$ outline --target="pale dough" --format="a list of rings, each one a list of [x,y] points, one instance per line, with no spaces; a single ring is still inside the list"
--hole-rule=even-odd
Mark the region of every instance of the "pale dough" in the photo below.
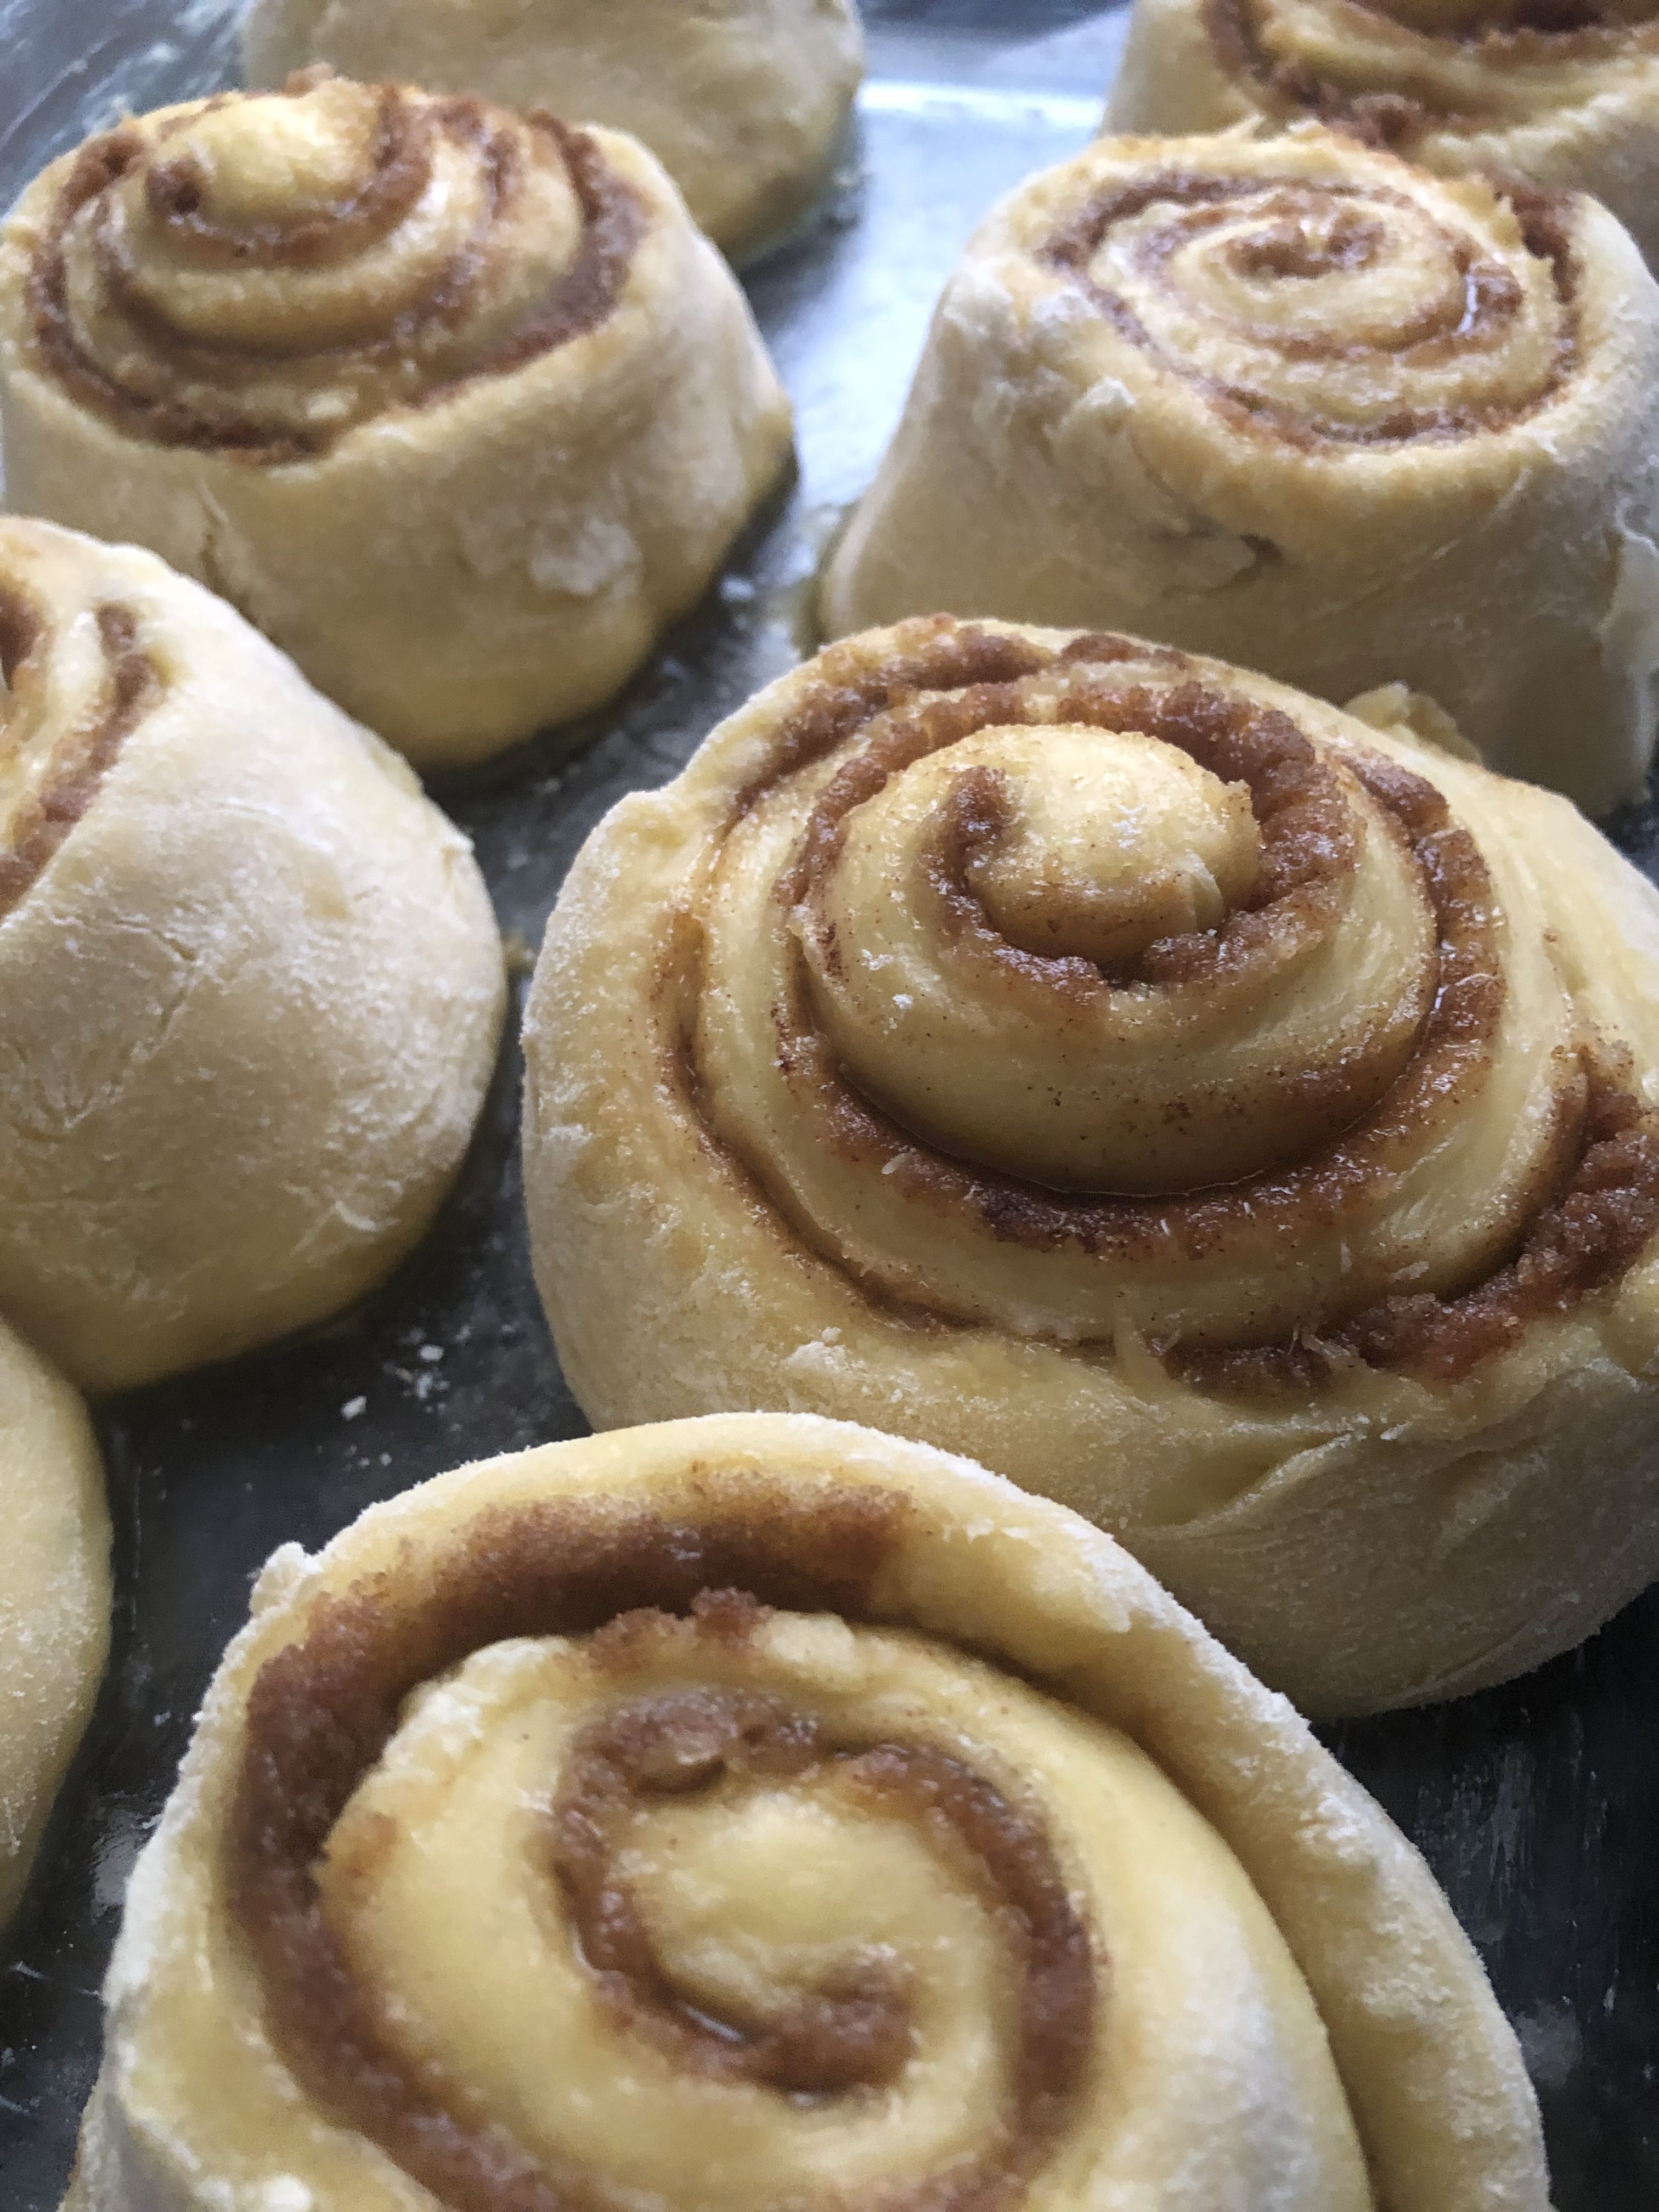
[[[489,898],[467,842],[424,797],[406,763],[330,704],[228,607],[144,551],[103,545],[41,523],[4,519],[0,526],[0,1309],[87,1389],[120,1389],[262,1344],[336,1312],[381,1281],[422,1236],[463,1159],[494,1071],[506,997],[502,952]]]
[[[0,412],[9,496],[15,507],[106,538],[143,544],[230,600],[330,696],[427,770],[464,765],[607,703],[713,580],[738,532],[790,464],[791,411],[740,289],[651,155],[631,139],[412,89],[329,80],[262,99],[228,95],[133,119],[52,166],[25,193],[0,234]]]
[[[294,70],[321,62],[360,79],[400,78],[437,90],[477,93],[520,108],[549,107],[562,115],[631,132],[653,152],[676,182],[699,227],[735,258],[762,248],[784,231],[822,187],[862,74],[863,40],[854,0],[255,0],[243,29],[248,82],[276,88]]]
[[[101,1457],[86,1411],[70,1385],[0,1322],[0,1522],[6,1533],[0,1548],[0,1932],[11,1918],[22,1895],[52,1802],[89,1717],[107,1656],[111,1622],[110,1530]]]
[[[1627,233],[1591,199],[1537,204],[1478,180],[1444,181],[1322,129],[1304,125],[1280,137],[1110,138],[1024,183],[986,218],[943,293],[899,429],[831,564],[823,600],[831,635],[932,611],[1123,629],[1252,666],[1335,702],[1397,681],[1434,696],[1490,766],[1560,789],[1596,815],[1641,793],[1654,750],[1659,687],[1659,291]]]
[[[1441,727],[1403,693],[1370,702],[1379,728],[1236,669],[1132,641],[931,618],[848,641],[758,695],[661,791],[626,797],[588,839],[550,922],[526,1015],[526,1185],[538,1278],[571,1388],[597,1426],[757,1406],[836,1414],[964,1452],[1107,1526],[1265,1679],[1322,1713],[1447,1697],[1526,1670],[1596,1628],[1659,1571],[1659,895],[1565,801],[1431,746],[1405,718]]]
[[[107,1986],[105,2061],[82,2133],[74,2212],[215,2212],[226,2203],[332,2212],[428,2212],[443,2203],[543,2208],[603,2191],[655,2212],[960,2202],[970,2179],[1032,2212],[1150,2203],[1178,2212],[1546,2212],[1547,2185],[1535,2107],[1516,2042],[1422,1861],[1283,1702],[1266,1692],[1107,1537],[963,1461],[837,1423],[757,1416],[683,1423],[550,1447],[463,1469],[373,1510],[318,1557],[278,1553],[210,1692],[175,1794],[134,1875]],[[344,2049],[352,2021],[372,2020],[370,2054]],[[805,2039],[767,2054],[793,2018]]]

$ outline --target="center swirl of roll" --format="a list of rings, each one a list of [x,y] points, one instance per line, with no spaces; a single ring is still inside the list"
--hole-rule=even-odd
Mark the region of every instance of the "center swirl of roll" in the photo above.
[[[83,149],[33,270],[32,302],[37,343],[76,396],[157,442],[226,448],[268,460],[301,458],[393,405],[430,400],[471,376],[506,368],[594,327],[610,312],[624,279],[641,217],[589,140],[541,117],[525,120],[470,100],[430,98],[411,89],[300,78],[282,95],[215,100],[125,125]]]
[[[1288,721],[1188,686],[1159,698],[1133,690],[1090,702],[1096,721],[1039,720],[961,732],[972,707],[890,714],[823,793],[785,884],[818,1020],[847,1077],[908,1127],[957,1156],[1062,1190],[1175,1193],[1237,1180],[1292,1158],[1361,1116],[1394,1082],[1413,1051],[1438,981],[1434,919],[1398,830],[1357,782],[1321,763]],[[1058,701],[1027,703],[1031,713],[1066,711]]]
[[[729,2212],[871,2203],[940,2212],[1011,2212],[1088,2117],[1086,2094],[1100,2082],[1108,2004],[1090,1905],[1109,1895],[1085,1850],[1090,1820],[1117,1793],[1127,1829],[1170,1818],[1168,1786],[1127,1746],[943,1644],[866,1625],[868,1578],[892,1540],[901,1501],[759,1486],[708,1527],[575,1504],[487,1516],[433,1567],[329,1599],[256,1684],[229,1865],[233,1896],[284,2053],[313,2096],[376,2142],[453,2212],[583,2212],[708,2204],[713,2179]],[[812,1595],[849,1615],[775,1609],[766,1600]],[[710,1587],[722,1566],[744,1573],[743,1587]]]
[[[1117,330],[1243,424],[1308,445],[1391,443],[1502,428],[1546,403],[1571,365],[1574,342],[1570,265],[1543,213],[1497,202],[1463,212],[1453,191],[1320,173],[1320,156],[1304,147],[1285,176],[1158,173],[1128,183],[1080,211],[1043,249],[1049,264],[1071,273]]]
[[[1437,785],[1344,715],[1224,666],[1109,635],[1019,634],[932,617],[829,650],[799,682],[662,947],[664,1063],[748,1206],[762,1196],[787,1234],[862,1293],[931,1317],[1097,1350],[1144,1346],[1194,1371],[1291,1373],[1308,1344],[1455,1382],[1528,1326],[1620,1278],[1659,1221],[1659,1127],[1632,1089],[1627,1053],[1580,1018],[1522,890],[1501,896],[1480,842]]]

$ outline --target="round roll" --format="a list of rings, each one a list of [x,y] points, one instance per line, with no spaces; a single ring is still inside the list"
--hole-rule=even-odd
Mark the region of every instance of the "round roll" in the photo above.
[[[1520,176],[1549,190],[1583,190],[1602,200],[1629,228],[1652,263],[1659,247],[1659,23],[1643,0],[1565,0],[1565,4],[1528,4],[1522,0],[1135,0],[1125,57],[1106,111],[1109,130],[1176,135],[1258,122],[1273,127],[1314,117],[1449,177],[1495,172]]]
[[[213,596],[141,550],[108,547],[37,522],[0,519],[0,1309],[86,1389],[119,1389],[245,1349],[332,1314],[381,1279],[422,1235],[464,1157],[495,1063],[505,1000],[503,959],[489,899],[466,842],[423,796],[408,766],[311,690],[287,660]]]
[[[526,1173],[537,1273],[570,1384],[596,1425],[755,1406],[841,1414],[959,1450],[1103,1523],[1273,1686],[1325,1713],[1413,1702],[1501,1680],[1579,1640],[1659,1569],[1659,896],[1566,803],[1229,668],[1127,639],[933,619],[846,641],[764,692],[714,733],[674,784],[623,800],[587,842],[550,923],[528,1010]]]
[[[7,1532],[0,1551],[0,1930],[10,1920],[23,1893],[51,1806],[91,1712],[107,1656],[111,1627],[110,1527],[100,1455],[85,1409],[70,1386],[0,1322],[0,1523]]]
[[[318,1557],[278,1552],[210,1691],[177,1791],[133,1878],[107,1985],[104,2067],[83,2127],[74,2212],[204,2212],[231,2202],[345,2212],[917,2207],[947,2212],[1152,2203],[1178,2212],[1544,2212],[1548,2191],[1532,2094],[1512,2036],[1427,1869],[1283,1702],[1267,1694],[1109,1540],[960,1460],[841,1424],[762,1415],[690,1422],[551,1447],[460,1470],[372,1510]]]
[[[819,193],[849,114],[864,64],[862,35],[854,0],[719,0],[689,9],[683,0],[255,0],[243,27],[244,57],[249,83],[275,87],[302,66],[324,63],[356,78],[403,77],[439,92],[475,93],[521,109],[540,104],[633,134],[652,150],[679,188],[697,225],[734,257],[755,252],[781,234]]]
[[[360,86],[315,71],[269,98],[225,95],[128,121],[50,167],[25,193],[0,236],[0,404],[8,495],[15,507],[108,538],[141,542],[222,593],[296,659],[311,680],[427,769],[462,764],[605,702],[706,588],[735,536],[788,461],[790,412],[740,291],[652,157],[629,138],[396,85]]]
[[[823,609],[832,635],[938,611],[1039,623],[1118,626],[1255,667],[1336,702],[1398,681],[1437,698],[1488,764],[1561,788],[1594,812],[1639,795],[1654,749],[1659,608],[1659,290],[1622,228],[1595,203],[1440,180],[1311,125],[1278,140],[1108,141],[1024,184],[987,219],[944,294],[899,431],[829,571]]]

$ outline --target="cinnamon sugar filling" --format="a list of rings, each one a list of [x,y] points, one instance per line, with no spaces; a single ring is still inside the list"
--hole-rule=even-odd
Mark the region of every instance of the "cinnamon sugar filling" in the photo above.
[[[97,608],[95,618],[106,672],[94,713],[57,738],[46,775],[10,819],[6,845],[0,852],[0,919],[19,903],[93,803],[124,744],[157,697],[162,683],[155,662],[139,641],[137,620],[129,608],[107,603]],[[9,689],[20,691],[45,681],[40,659],[51,650],[51,634],[38,608],[11,586],[0,591],[0,671]],[[3,724],[0,722],[0,750],[4,744]]]
[[[1566,319],[1548,373],[1522,404],[1397,409],[1379,421],[1359,425],[1291,410],[1260,390],[1210,374],[1187,356],[1163,348],[1129,301],[1092,275],[1094,258],[1115,227],[1163,205],[1171,213],[1136,236],[1132,258],[1138,275],[1162,288],[1168,261],[1177,250],[1251,208],[1261,221],[1261,235],[1232,243],[1228,258],[1241,272],[1304,278],[1363,266],[1379,249],[1382,226],[1373,210],[1392,207],[1422,216],[1421,204],[1376,184],[1174,170],[1144,177],[1096,195],[1043,244],[1037,258],[1075,283],[1124,340],[1155,357],[1163,369],[1194,389],[1236,428],[1272,434],[1297,447],[1381,446],[1494,433],[1528,418],[1553,398],[1577,365],[1577,266],[1562,204],[1544,194],[1505,185],[1530,254],[1548,261]],[[1399,322],[1346,332],[1285,333],[1271,326],[1241,324],[1239,337],[1273,348],[1282,359],[1356,362],[1391,356],[1402,374],[1443,364],[1464,349],[1498,343],[1522,312],[1525,294],[1509,268],[1480,254],[1473,238],[1445,231],[1448,258],[1462,290]]]
[[[187,155],[168,160],[131,125],[88,143],[75,162],[28,273],[27,295],[33,341],[43,362],[75,399],[128,434],[159,446],[227,453],[258,465],[278,465],[325,454],[346,432],[339,428],[273,426],[240,402],[237,386],[291,356],[235,341],[216,344],[181,335],[139,285],[134,264],[116,237],[107,194],[147,161],[146,198],[170,234],[210,265],[245,265],[271,272],[336,261],[385,235],[426,190],[439,132],[472,148],[489,185],[477,227],[428,289],[369,343],[337,350],[342,368],[398,357],[421,330],[461,318],[483,268],[493,228],[512,214],[523,155],[511,131],[494,128],[486,105],[473,98],[447,98],[415,111],[390,87],[382,93],[379,141],[368,179],[334,208],[289,226],[265,224],[242,229],[210,222],[202,212],[199,179]],[[476,378],[507,374],[598,329],[613,314],[625,288],[645,223],[643,209],[588,135],[537,112],[525,123],[556,147],[581,214],[580,240],[569,265],[511,336],[458,375],[439,378],[398,404],[432,406]],[[76,329],[69,301],[65,238],[70,226],[90,210],[94,261],[110,299],[175,376],[215,389],[209,410],[139,390],[88,351]]]
[[[1469,137],[1503,125],[1497,109],[1455,104],[1433,77],[1436,51],[1478,51],[1484,64],[1497,70],[1559,63],[1616,62],[1623,56],[1659,53],[1659,22],[1627,15],[1598,0],[1527,0],[1515,8],[1495,8],[1461,26],[1429,31],[1384,0],[1346,0],[1346,4],[1410,40],[1422,58],[1402,54],[1389,84],[1360,90],[1323,77],[1313,63],[1276,57],[1265,40],[1263,0],[1205,0],[1203,23],[1217,59],[1225,75],[1251,80],[1280,113],[1309,115],[1372,145],[1407,151],[1413,141],[1436,130]]]
[[[493,1643],[524,1637],[592,1637],[595,1665],[625,1678],[667,1616],[694,1618],[699,1636],[739,1644],[769,1607],[878,1619],[873,1588],[910,1509],[897,1494],[789,1486],[757,1476],[744,1481],[738,1510],[686,1522],[599,1501],[556,1501],[487,1510],[439,1558],[401,1565],[312,1605],[304,1636],[268,1661],[254,1682],[227,1845],[230,1910],[260,1972],[269,2029],[294,2072],[325,2112],[366,2136],[453,2212],[608,2212],[618,2199],[598,2175],[551,2175],[404,2050],[376,1992],[358,1982],[322,1909],[315,1872],[336,1821],[393,1735],[410,1692]],[[1021,1976],[1021,2034],[1012,2128],[990,2154],[882,2195],[881,2212],[1002,2212],[1018,2204],[1081,2081],[1096,2033],[1100,1996],[1091,1946],[1041,1826],[970,1767],[925,1745],[835,1743],[818,1722],[768,1697],[693,1687],[628,1699],[602,1713],[584,1735],[549,1819],[549,1876],[561,1885],[600,1999],[690,2071],[762,2084],[781,2095],[828,2099],[892,2082],[908,2057],[912,2032],[902,1983],[870,1972],[829,1984],[767,2022],[718,2022],[683,2001],[665,1980],[615,1859],[633,1811],[654,1796],[834,1771],[839,1783],[890,1814],[913,1821],[969,1873],[998,1918]]]
[[[925,638],[875,668],[846,648],[832,649],[774,742],[772,769],[741,795],[739,815],[770,787],[868,730],[869,739],[825,785],[775,890],[778,905],[790,910],[834,869],[848,813],[912,761],[986,726],[1052,720],[1141,730],[1178,745],[1220,777],[1248,783],[1261,836],[1264,865],[1252,898],[1213,930],[1154,942],[1123,978],[1079,960],[999,944],[995,957],[1086,997],[1128,981],[1225,990],[1239,974],[1325,927],[1353,858],[1338,780],[1285,715],[1194,683],[1186,656],[1108,635],[1079,637],[1060,653],[939,617]],[[897,1202],[969,1217],[991,1238],[1036,1251],[1072,1250],[1132,1266],[1173,1251],[1193,1261],[1224,1256],[1240,1220],[1275,1229],[1287,1240],[1340,1228],[1378,1179],[1417,1157],[1435,1126],[1485,1083],[1506,993],[1492,883],[1478,848],[1432,783],[1379,754],[1346,762],[1413,854],[1435,916],[1438,957],[1414,1057],[1373,1109],[1344,1113],[1340,1074],[1316,1069],[1339,1132],[1300,1163],[1237,1183],[1152,1199],[1059,1193],[944,1153],[859,1091],[814,1021],[804,961],[788,1003],[774,1008],[776,1063],[792,1089],[810,1140],[863,1166]],[[1375,1366],[1456,1380],[1545,1311],[1560,1311],[1620,1280],[1659,1227],[1659,1133],[1621,1073],[1569,1064],[1559,1070],[1553,1126],[1516,1208],[1512,1261],[1454,1299],[1389,1300],[1361,1326],[1340,1312],[1309,1315],[1306,1333],[1352,1328],[1351,1354]],[[663,1074],[707,1145],[762,1206],[829,1264],[846,1267],[842,1254],[787,1208],[764,1167],[726,1140],[715,1127],[697,1057],[696,1011],[705,985],[700,933],[681,926],[660,984],[675,1027]],[[977,945],[991,926],[964,878],[974,840],[996,833],[998,798],[983,778],[964,793],[927,862]],[[1195,1382],[1231,1389],[1241,1375],[1302,1373],[1301,1347],[1233,1346],[1218,1339],[1165,1352]],[[950,1323],[951,1315],[887,1296],[860,1276],[860,1292],[919,1322]],[[1169,681],[1114,683],[1111,665],[1150,658]],[[1626,1117],[1613,1150],[1607,1150],[1609,1117]],[[1432,1306],[1438,1352],[1424,1349]],[[1036,698],[1021,685],[1037,676],[1049,680]],[[1524,1260],[1524,1289],[1509,1279]]]
[[[1318,1389],[1334,1377],[1346,1359],[1403,1372],[1427,1382],[1452,1386],[1467,1379],[1483,1361],[1518,1344],[1529,1325],[1571,1309],[1620,1279],[1659,1233],[1659,1119],[1630,1089],[1630,1068],[1603,1060],[1591,1068],[1585,1111],[1563,1188],[1528,1221],[1513,1259],[1462,1294],[1447,1297],[1422,1294],[1387,1297],[1345,1322],[1294,1344],[1217,1350],[1195,1346],[1169,1354],[1170,1367],[1200,1386],[1218,1394],[1252,1396]]]

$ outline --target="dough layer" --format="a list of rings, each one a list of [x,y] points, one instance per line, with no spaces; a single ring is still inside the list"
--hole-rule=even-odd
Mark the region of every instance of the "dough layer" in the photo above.
[[[1313,117],[1450,178],[1493,173],[1523,179],[1548,191],[1585,191],[1601,200],[1632,232],[1652,265],[1659,253],[1656,132],[1659,126],[1659,21],[1644,0],[1604,0],[1557,9],[1529,8],[1511,0],[1136,0],[1122,65],[1108,104],[1107,127],[1113,131],[1178,135],[1252,124],[1273,129]]]
[[[465,1153],[495,1065],[505,1001],[504,961],[489,897],[466,841],[424,797],[406,764],[325,701],[230,608],[143,550],[105,545],[34,520],[0,520],[0,1306],[85,1389],[119,1389],[263,1344],[337,1311],[380,1282],[424,1234]]]
[[[1283,1702],[1267,1694],[1107,1538],[963,1462],[839,1424],[749,1415],[589,1439],[468,1468],[374,1510],[315,1559],[279,1552],[210,1693],[175,1795],[134,1876],[107,1989],[106,2059],[83,2130],[74,2212],[203,2212],[231,2198],[331,2212],[552,2212],[578,2203],[702,2212],[862,2204],[1066,2208],[1155,2201],[1172,2212],[1542,2212],[1548,2197],[1534,2106],[1514,2040],[1426,1869]]]
[[[427,770],[461,766],[606,703],[708,586],[738,533],[789,462],[790,410],[735,279],[694,227],[656,161],[630,138],[394,84],[363,86],[320,73],[264,98],[228,94],[131,119],[54,164],[26,191],[0,235],[0,406],[9,495],[18,507],[100,536],[145,544],[232,602],[328,694]]]
[[[523,110],[541,107],[632,134],[653,152],[680,190],[697,225],[736,258],[763,249],[800,215],[822,187],[861,77],[864,42],[852,0],[257,0],[244,23],[244,54],[249,83],[278,88],[291,72],[320,63],[361,79],[401,78],[441,92],[474,93]]]
[[[1505,1679],[1578,1640],[1653,1578],[1659,1534],[1650,1475],[1659,1412],[1659,896],[1565,802],[1434,748],[1383,694],[1369,725],[1255,676],[1114,634],[1044,632],[933,617],[848,641],[756,697],[660,792],[624,799],[588,840],[550,923],[527,1015],[526,1188],[538,1278],[571,1387],[597,1425],[758,1406],[837,1414],[965,1452],[1108,1527],[1264,1677],[1319,1712],[1409,1704]]]
[[[831,635],[931,612],[1124,629],[1259,669],[1337,703],[1396,682],[1435,698],[1487,764],[1564,791],[1595,815],[1641,794],[1654,750],[1659,660],[1659,291],[1626,231],[1591,200],[1437,178],[1314,125],[1277,137],[1111,138],[1024,183],[987,218],[944,292],[899,429],[827,573],[823,611]]]
[[[0,1322],[0,1518],[7,1534],[0,1553],[0,1932],[12,1918],[25,1890],[52,1804],[91,1714],[108,1652],[111,1625],[110,1529],[101,1457],[84,1407],[64,1379]]]

